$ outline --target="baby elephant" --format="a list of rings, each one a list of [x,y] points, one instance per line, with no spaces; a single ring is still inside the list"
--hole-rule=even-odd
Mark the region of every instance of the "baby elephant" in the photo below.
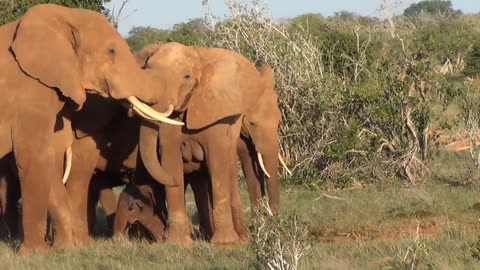
[[[132,237],[150,240],[157,242],[162,242],[165,238],[165,233],[167,214],[163,189],[155,188],[155,193],[150,185],[142,185],[128,184],[119,196],[113,231],[113,235],[128,235]]]

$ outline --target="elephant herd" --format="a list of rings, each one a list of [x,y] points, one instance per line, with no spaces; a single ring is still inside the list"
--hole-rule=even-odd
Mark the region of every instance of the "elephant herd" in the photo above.
[[[275,211],[279,208],[279,184],[277,178],[279,162],[286,168],[279,154],[278,127],[281,117],[274,88],[274,72],[267,64],[258,68],[246,58],[238,53],[218,48],[192,47],[177,43],[151,44],[133,55],[125,41],[101,14],[89,10],[69,8],[51,4],[33,6],[19,19],[0,27],[0,212],[12,236],[19,236],[20,219],[23,238],[19,251],[23,254],[55,248],[65,248],[88,244],[95,220],[95,212],[98,201],[113,218],[108,221],[114,235],[131,234],[134,230],[147,232],[156,242],[167,241],[188,246],[193,240],[194,232],[186,211],[185,187],[191,185],[198,212],[201,237],[216,245],[228,245],[248,240],[248,233],[239,193],[237,161],[241,163],[251,203],[255,206],[267,194],[271,208]],[[53,244],[46,243],[47,215],[52,219]],[[117,200],[111,188],[127,184]],[[21,218],[16,207],[20,199],[22,205]]]

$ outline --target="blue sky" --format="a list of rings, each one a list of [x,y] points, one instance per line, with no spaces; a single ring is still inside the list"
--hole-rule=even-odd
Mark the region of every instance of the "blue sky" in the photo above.
[[[122,12],[123,16],[130,15],[122,19],[119,25],[119,30],[125,37],[133,26],[150,26],[158,28],[168,29],[177,23],[186,21],[192,18],[203,17],[204,11],[202,4],[202,0],[129,0]],[[334,12],[344,10],[354,12],[361,15],[372,16],[382,16],[376,12],[382,0],[273,0],[269,0],[269,7],[271,15],[274,19],[293,17],[300,14],[307,13],[320,13],[325,16],[333,15]],[[480,12],[480,0],[452,0],[454,9],[460,9],[466,13],[476,13]],[[214,15],[223,18],[228,12],[223,0],[209,0],[210,6]],[[420,1],[418,0],[388,0],[389,3],[401,3],[394,12],[400,13],[412,3]],[[111,9],[114,7],[118,10],[124,0],[112,0],[107,6]],[[248,0],[242,0],[246,2],[251,2]]]

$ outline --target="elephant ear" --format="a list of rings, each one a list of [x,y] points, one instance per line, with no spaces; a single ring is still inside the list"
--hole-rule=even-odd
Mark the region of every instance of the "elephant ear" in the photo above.
[[[69,98],[75,102],[77,106],[77,111],[81,108],[86,98],[86,94],[82,84],[79,63],[75,52],[76,44],[75,34],[76,30],[71,26],[65,22],[53,19],[47,19],[39,14],[34,12],[27,12],[19,21],[17,28],[11,47],[12,52],[22,71],[31,77],[36,79],[46,86],[59,89],[62,95]]]
[[[186,126],[190,129],[201,129],[218,122],[225,123],[234,123],[242,113],[250,106],[252,102],[258,95],[257,91],[259,81],[254,78],[250,78],[249,70],[244,69],[241,64],[235,61],[228,60],[226,61],[222,60],[217,62],[207,64],[203,69],[199,85],[192,97],[186,113]],[[254,75],[258,76],[258,72]]]
[[[135,54],[135,58],[137,62],[141,68],[145,68],[147,65],[148,60],[156,53],[157,53],[160,48],[161,44],[151,44],[146,46],[136,53]]]

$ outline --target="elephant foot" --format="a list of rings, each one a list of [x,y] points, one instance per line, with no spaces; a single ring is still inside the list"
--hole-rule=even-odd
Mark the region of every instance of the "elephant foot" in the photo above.
[[[191,236],[190,228],[189,226],[185,226],[185,228],[174,228],[170,227],[167,232],[167,241],[171,243],[179,245],[188,247],[192,245],[193,244],[193,240]]]
[[[57,230],[59,231],[55,231],[53,245],[52,244],[53,249],[65,249],[72,248],[76,246],[76,240],[74,236],[73,231],[69,230],[63,231],[65,230]]]
[[[75,242],[76,245],[79,246],[86,246],[90,244],[91,240],[91,238],[87,230],[74,230]]]
[[[24,243],[21,244],[18,251],[18,254],[22,256],[28,256],[34,254],[43,254],[47,253],[51,251],[51,248],[44,242],[36,244],[28,244],[28,245]]]
[[[239,242],[242,244],[246,244],[249,243],[249,235],[248,231],[246,232],[239,232],[238,234],[239,238]]]
[[[239,237],[237,233],[233,230],[229,231],[223,230],[217,230],[214,234],[210,241],[213,245],[224,246],[230,246],[239,243]]]

